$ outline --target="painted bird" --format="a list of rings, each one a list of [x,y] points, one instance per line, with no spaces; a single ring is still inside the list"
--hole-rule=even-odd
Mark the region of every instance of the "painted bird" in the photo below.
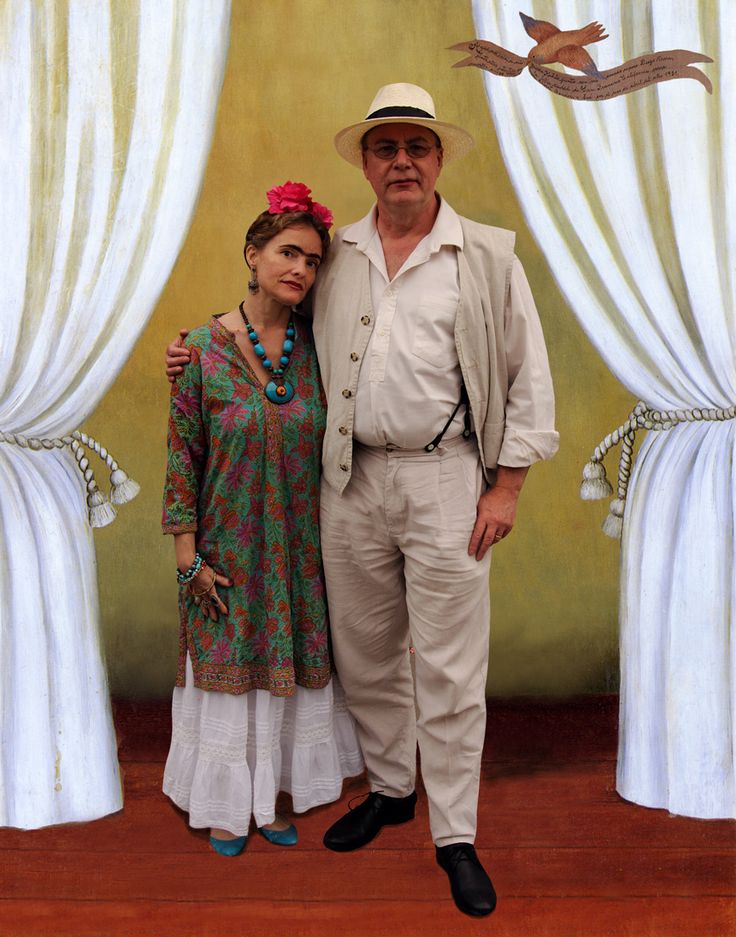
[[[538,65],[545,65],[558,62],[567,67],[581,71],[590,76],[599,78],[600,74],[593,60],[582,46],[608,38],[603,26],[597,22],[592,22],[580,29],[562,31],[550,22],[534,19],[520,12],[524,27],[529,36],[538,43],[532,48],[527,57],[529,62]]]

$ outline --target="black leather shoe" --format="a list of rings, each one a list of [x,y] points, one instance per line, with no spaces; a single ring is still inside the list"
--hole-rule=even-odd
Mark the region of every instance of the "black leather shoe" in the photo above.
[[[473,845],[466,843],[459,843],[436,848],[437,863],[446,871],[450,880],[452,896],[458,908],[466,914],[474,916],[484,916],[490,914],[496,907],[497,897],[490,879],[479,860]]]
[[[356,808],[351,810],[328,829],[323,838],[324,846],[334,851],[343,852],[358,849],[373,840],[383,826],[400,824],[415,818],[416,792],[401,798],[391,797],[379,792],[371,792],[366,799]]]

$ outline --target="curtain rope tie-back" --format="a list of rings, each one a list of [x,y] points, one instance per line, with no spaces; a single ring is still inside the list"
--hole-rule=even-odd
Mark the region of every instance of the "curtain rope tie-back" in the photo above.
[[[114,506],[126,503],[136,497],[140,490],[140,486],[124,472],[106,448],[91,436],[77,430],[68,435],[57,438],[47,438],[29,437],[19,434],[0,432],[0,441],[35,451],[48,450],[69,446],[74,456],[86,486],[89,521],[91,527],[103,527],[113,522],[117,513]],[[99,489],[85,452],[85,448],[98,454],[109,468],[111,488],[109,498]]]
[[[618,470],[617,497],[611,501],[608,514],[602,526],[603,532],[613,538],[621,538],[624,512],[633,458],[632,454],[637,430],[666,431],[682,422],[727,421],[736,418],[736,406],[722,409],[712,408],[696,408],[688,410],[675,410],[663,411],[650,409],[643,401],[639,401],[623,424],[604,438],[596,448],[590,460],[584,467],[580,493],[582,500],[596,500],[606,498],[614,492],[607,478],[603,461],[609,450],[621,442],[621,451]]]

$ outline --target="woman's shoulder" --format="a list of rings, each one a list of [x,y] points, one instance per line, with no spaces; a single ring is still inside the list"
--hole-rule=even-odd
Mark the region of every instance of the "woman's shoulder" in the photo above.
[[[213,316],[209,321],[191,330],[183,342],[187,348],[196,348],[201,351],[207,349],[212,343],[216,336],[215,317]]]

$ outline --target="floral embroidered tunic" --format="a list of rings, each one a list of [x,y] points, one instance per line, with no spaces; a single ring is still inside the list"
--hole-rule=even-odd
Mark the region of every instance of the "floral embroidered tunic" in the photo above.
[[[325,424],[325,404],[309,322],[295,315],[296,339],[286,376],[296,389],[291,402],[276,405],[267,399],[260,381],[237,345],[233,334],[214,317],[210,323],[191,332],[186,342],[192,353],[191,361],[172,387],[163,518],[163,533],[195,532],[197,550],[211,566],[233,580],[232,587],[216,587],[230,613],[213,621],[196,606],[186,586],[180,586],[180,650],[177,686],[183,686],[187,651],[192,661],[195,687],[237,694],[263,688],[275,696],[293,696],[295,684],[316,689],[328,684],[331,674],[327,632],[327,617],[318,528],[320,451]]]

